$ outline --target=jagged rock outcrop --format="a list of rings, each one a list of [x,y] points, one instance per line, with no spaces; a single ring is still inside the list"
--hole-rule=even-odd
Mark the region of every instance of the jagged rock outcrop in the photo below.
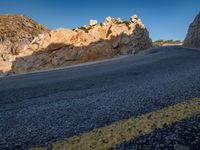
[[[184,41],[184,44],[183,45],[187,47],[196,48],[200,48],[200,11],[199,13],[189,27],[187,35]]]
[[[32,42],[23,53],[22,52],[13,64],[12,72],[16,73],[29,72],[39,70],[64,66],[95,60],[107,58],[122,54],[132,54],[142,50],[150,48],[152,45],[152,43],[147,30],[140,20],[136,16],[132,16],[130,21],[121,21],[123,20],[107,17],[103,23],[97,25],[97,21],[90,21],[90,25],[77,28],[73,30],[67,29],[61,29],[53,30],[50,32],[39,36],[35,39]]]
[[[140,20],[136,16],[132,16],[130,21],[122,21],[121,19],[117,19],[109,17],[107,17],[103,23],[97,24],[97,20],[92,20],[89,22],[89,26],[83,26],[72,30],[68,29],[61,29],[53,30],[47,33],[41,34],[32,41],[26,48],[26,49],[17,54],[16,59],[12,63],[12,68],[10,68],[10,73],[21,73],[30,72],[38,70],[42,70],[75,64],[89,61],[102,59],[114,57],[114,56],[124,54],[133,54],[138,52],[141,50],[147,49],[152,46],[152,42],[150,38],[147,30]]]
[[[43,33],[48,32],[48,29],[41,25],[36,23],[36,22],[29,18],[25,16],[19,15],[14,15],[6,14],[4,15],[0,15],[0,70],[0,74],[2,74],[1,72],[5,72],[9,71],[16,56],[21,52],[26,49],[26,46],[36,37],[40,34]]]

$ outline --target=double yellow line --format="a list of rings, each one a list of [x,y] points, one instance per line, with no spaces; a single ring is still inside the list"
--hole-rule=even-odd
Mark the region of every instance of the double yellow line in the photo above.
[[[121,120],[113,123],[107,126],[96,129],[86,133],[82,133],[62,141],[58,141],[53,143],[48,147],[53,150],[105,150],[109,148],[114,146],[114,145],[122,143],[126,141],[132,140],[142,135],[148,134],[152,132],[157,128],[163,128],[184,119],[187,119],[195,115],[200,114],[200,98],[196,98],[194,99],[188,100],[184,102],[171,106],[165,108],[157,111],[145,114],[137,117],[133,117],[129,119],[125,120]],[[47,150],[47,147],[35,147],[30,150]]]

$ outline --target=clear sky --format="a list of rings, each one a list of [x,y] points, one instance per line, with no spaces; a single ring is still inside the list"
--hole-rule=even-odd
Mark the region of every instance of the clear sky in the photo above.
[[[136,14],[142,21],[148,29],[153,40],[162,39],[178,39],[183,40],[186,34],[189,25],[194,18],[200,10],[200,0],[0,0],[0,14],[23,14],[28,16],[35,20],[39,23],[44,25],[51,29],[60,28],[60,27],[71,28],[88,24],[89,19],[97,19],[100,23],[104,20],[106,16],[119,17],[124,20],[128,20],[130,16]]]

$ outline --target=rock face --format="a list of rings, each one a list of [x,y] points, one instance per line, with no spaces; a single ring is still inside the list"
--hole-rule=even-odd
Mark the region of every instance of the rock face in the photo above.
[[[184,41],[184,44],[183,45],[187,47],[198,48],[200,48],[200,13],[199,13],[191,24],[188,30],[187,36],[186,37]]]
[[[128,54],[133,54],[138,52],[141,50],[147,49],[152,46],[152,42],[150,38],[147,30],[140,20],[136,16],[132,16],[130,21],[122,21],[121,19],[117,19],[109,17],[107,17],[103,23],[97,24],[97,20],[93,20],[89,22],[89,26],[83,26],[72,30],[68,29],[61,29],[53,30],[47,33],[41,34],[32,41],[25,49],[25,50],[18,53],[16,59],[12,63],[12,68],[10,72],[15,73],[21,73],[30,72],[38,70],[42,70],[75,64],[89,61],[102,59],[109,58],[113,57],[117,55]]]
[[[48,32],[48,29],[39,24],[27,17],[26,16],[12,15],[6,14],[8,15],[0,15],[0,73],[9,71],[12,65],[12,61],[14,61],[16,56],[21,52],[26,49],[26,46],[36,37],[40,34],[43,33]]]

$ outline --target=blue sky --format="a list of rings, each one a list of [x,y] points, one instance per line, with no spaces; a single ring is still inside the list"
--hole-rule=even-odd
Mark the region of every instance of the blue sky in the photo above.
[[[28,16],[51,29],[59,28],[61,27],[72,28],[83,25],[88,24],[89,19],[97,19],[100,23],[104,20],[106,16],[119,17],[125,20],[129,20],[130,16],[136,14],[142,21],[148,29],[153,40],[162,39],[178,39],[183,40],[186,34],[189,25],[193,20],[195,16],[200,10],[200,0],[70,0],[15,0],[0,0],[0,14],[23,14]]]

